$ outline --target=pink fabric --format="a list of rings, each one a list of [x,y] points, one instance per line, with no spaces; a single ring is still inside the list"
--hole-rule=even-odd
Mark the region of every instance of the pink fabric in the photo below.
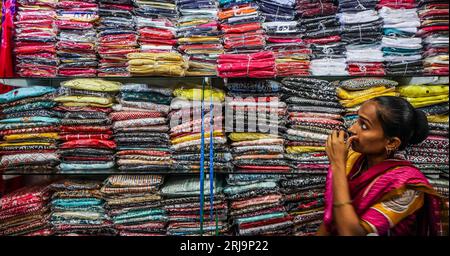
[[[406,185],[407,186],[421,185],[431,187],[425,176],[409,162],[400,160],[390,159],[371,167],[355,179],[349,181],[349,185],[350,195],[357,215],[362,216],[372,206],[377,203],[387,194]],[[434,196],[426,194],[426,204],[422,209],[426,215],[424,219],[417,220],[421,222],[419,226],[418,235],[436,235],[436,226],[438,219],[437,213],[439,208],[439,200]],[[325,202],[324,223],[329,231],[334,232],[335,230],[332,223],[333,219],[333,200],[332,177],[331,166],[328,171],[326,182]],[[393,234],[412,234],[408,224],[408,218],[406,221],[402,221],[393,228]],[[363,159],[362,155],[356,162],[351,170],[350,174],[355,173],[358,169]],[[371,186],[370,190],[366,191],[367,187],[375,181]]]

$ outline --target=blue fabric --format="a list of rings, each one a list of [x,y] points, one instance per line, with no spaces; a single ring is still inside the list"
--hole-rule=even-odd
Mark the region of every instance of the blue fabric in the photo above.
[[[22,123],[39,122],[51,124],[58,124],[60,123],[60,119],[56,118],[45,117],[37,116],[33,116],[35,117],[17,118],[13,118],[0,120],[0,123]]]
[[[0,94],[0,103],[2,104],[11,102],[19,100],[24,98],[31,97],[35,97],[43,95],[49,93],[56,92],[57,89],[52,87],[40,86],[33,86],[31,87],[21,88],[15,89],[6,93],[2,94]]]

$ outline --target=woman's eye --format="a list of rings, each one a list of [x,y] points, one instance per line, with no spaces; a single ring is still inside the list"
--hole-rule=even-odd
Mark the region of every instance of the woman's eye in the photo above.
[[[366,124],[362,123],[364,124],[361,124],[361,128],[364,130],[367,130],[367,128]]]

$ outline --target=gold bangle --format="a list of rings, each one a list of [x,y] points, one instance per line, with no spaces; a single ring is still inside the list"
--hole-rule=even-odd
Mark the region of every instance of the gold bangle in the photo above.
[[[333,207],[341,207],[348,204],[352,204],[352,200],[349,201],[340,203],[333,203]]]

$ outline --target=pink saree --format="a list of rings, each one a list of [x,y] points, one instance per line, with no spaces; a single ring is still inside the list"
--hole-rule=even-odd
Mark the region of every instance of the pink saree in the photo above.
[[[411,235],[430,236],[437,235],[437,229],[439,221],[440,202],[439,198],[424,175],[408,161],[389,159],[372,167],[365,171],[356,178],[349,180],[349,188],[353,206],[358,216],[362,216],[367,211],[375,204],[381,202],[401,193],[407,189],[413,189],[425,193],[425,202],[421,209],[416,212],[411,216],[401,221],[396,225],[389,229],[389,233],[395,235]],[[324,223],[327,230],[333,234],[336,234],[336,230],[333,224],[333,201],[332,178],[332,171],[330,166],[328,173],[326,182],[325,203]],[[359,156],[351,168],[348,174],[349,177],[358,170],[363,161],[363,156]]]

